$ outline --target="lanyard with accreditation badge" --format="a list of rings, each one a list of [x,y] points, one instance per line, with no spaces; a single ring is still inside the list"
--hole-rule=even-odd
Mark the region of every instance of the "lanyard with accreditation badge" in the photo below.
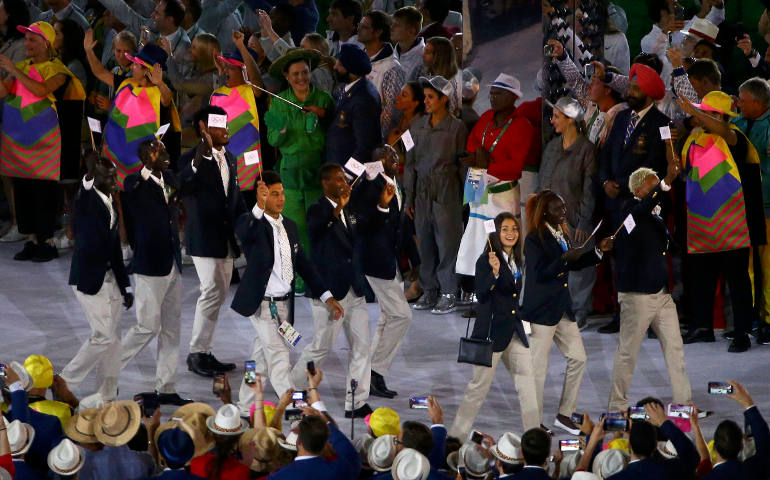
[[[499,141],[512,122],[514,115],[512,115],[504,125],[497,137],[493,142],[489,150],[490,155],[494,151]],[[494,124],[494,116],[487,124],[482,135],[482,147],[486,144],[487,137],[487,133],[489,129],[490,125]]]

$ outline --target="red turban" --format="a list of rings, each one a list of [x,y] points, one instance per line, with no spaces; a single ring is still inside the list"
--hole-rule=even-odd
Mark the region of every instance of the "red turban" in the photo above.
[[[655,100],[659,100],[663,98],[665,94],[665,85],[661,78],[655,70],[645,64],[635,63],[631,66],[629,76],[632,80],[635,76],[638,85],[647,96]]]

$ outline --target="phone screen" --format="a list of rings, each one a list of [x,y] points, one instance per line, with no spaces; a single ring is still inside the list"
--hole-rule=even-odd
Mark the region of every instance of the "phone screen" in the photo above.
[[[628,420],[623,418],[619,418],[607,417],[605,420],[605,431],[628,431]]]
[[[667,404],[667,416],[674,418],[680,418],[689,419],[693,412],[693,407],[689,405],[675,404]]]
[[[428,397],[411,397],[409,400],[409,405],[411,409],[428,409]]]
[[[714,395],[725,395],[733,393],[733,387],[725,382],[708,382],[708,393]]]
[[[245,374],[244,372],[245,383],[252,384],[256,383],[256,379],[255,362],[254,360],[249,360],[245,362]]]
[[[296,420],[300,420],[302,417],[302,411],[298,409],[286,409],[284,415],[284,419],[287,421],[292,422]]]
[[[629,408],[629,417],[633,420],[646,420],[648,417],[645,408],[642,406],[637,407],[633,406]]]
[[[307,407],[306,395],[306,391],[295,391],[292,396],[294,408],[297,409]]]
[[[7,365],[3,363],[0,363],[0,377],[6,377],[6,375]]]
[[[569,439],[567,440],[560,440],[559,442],[560,450],[563,452],[571,452],[578,451],[580,448],[578,439]]]
[[[224,382],[225,374],[218,374],[214,376],[213,384],[213,388],[212,390],[215,395],[219,394],[223,389],[224,391]]]
[[[582,425],[584,420],[584,414],[578,413],[573,413],[571,416],[571,421],[577,425]]]

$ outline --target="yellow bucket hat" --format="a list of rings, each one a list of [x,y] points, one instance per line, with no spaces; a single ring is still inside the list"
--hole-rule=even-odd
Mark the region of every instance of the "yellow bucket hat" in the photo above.
[[[53,384],[53,367],[49,359],[42,355],[29,355],[24,362],[25,368],[32,378],[34,388],[47,389]]]
[[[400,418],[397,412],[389,408],[381,407],[374,410],[374,412],[366,419],[365,419],[375,437],[379,437],[388,434],[397,436],[400,432]]]

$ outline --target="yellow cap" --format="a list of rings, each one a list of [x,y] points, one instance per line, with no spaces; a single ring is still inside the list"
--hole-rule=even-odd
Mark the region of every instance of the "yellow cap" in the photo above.
[[[717,453],[714,447],[714,440],[712,440],[707,443],[707,447],[710,455],[710,458],[712,465],[716,463],[717,463]]]
[[[609,442],[607,449],[608,448],[613,449],[617,449],[622,450],[628,453],[630,453],[629,443],[628,439],[622,438],[618,438]]]
[[[391,409],[385,407],[381,407],[374,410],[374,411],[369,417],[367,423],[371,429],[375,437],[379,437],[386,434],[397,435],[400,433],[400,419],[398,413]]]
[[[26,358],[24,365],[25,368],[32,378],[34,388],[40,388],[45,389],[50,387],[53,382],[53,367],[50,361],[47,357],[40,355],[31,355]]]
[[[33,23],[27,27],[20,25],[17,26],[17,30],[23,33],[32,33],[40,36],[44,38],[49,46],[53,47],[53,45],[56,35],[55,30],[52,25],[44,21],[39,21]]]
[[[704,96],[700,104],[694,104],[695,107],[701,110],[711,111],[728,115],[728,116],[735,117],[739,116],[738,114],[732,111],[732,106],[733,100],[729,95],[721,91],[712,91]]]

